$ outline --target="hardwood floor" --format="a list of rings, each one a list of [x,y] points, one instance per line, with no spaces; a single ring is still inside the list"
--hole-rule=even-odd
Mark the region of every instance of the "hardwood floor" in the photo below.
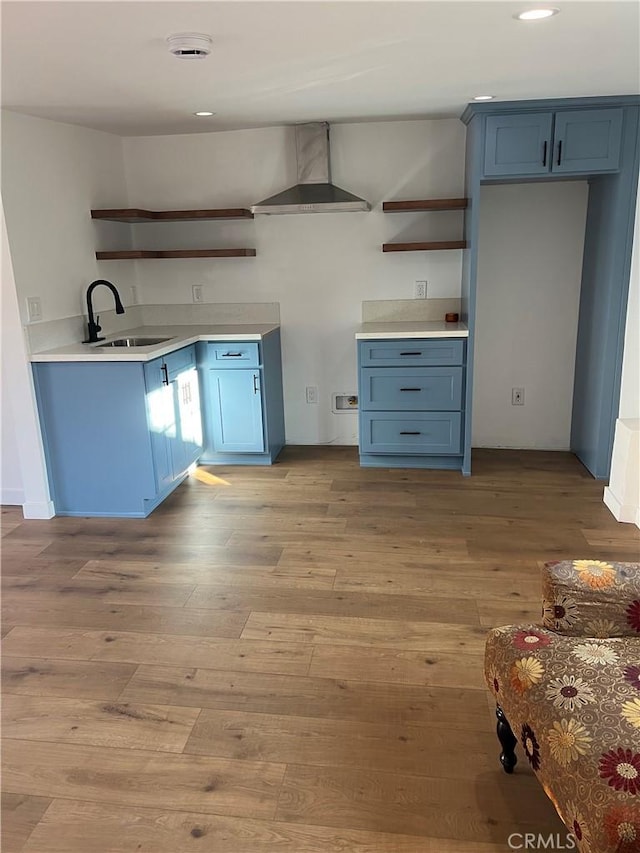
[[[471,479],[454,472],[360,469],[355,448],[287,448],[273,468],[232,467],[200,469],[146,520],[56,518],[49,521],[24,521],[15,507],[2,510],[3,853],[469,853],[506,853],[510,833],[564,833],[564,829],[522,756],[513,778],[500,770],[492,705],[482,677],[484,637],[489,626],[537,620],[540,608],[538,570],[544,560],[568,558],[639,560],[640,531],[615,522],[602,502],[602,488],[570,454],[477,450]]]

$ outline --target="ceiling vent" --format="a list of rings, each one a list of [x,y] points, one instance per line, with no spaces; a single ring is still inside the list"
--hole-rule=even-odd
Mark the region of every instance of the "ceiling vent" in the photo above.
[[[180,33],[169,36],[166,40],[169,46],[170,52],[175,56],[181,59],[200,59],[205,58],[211,53],[212,45],[212,41],[211,37],[205,34],[197,33]]]

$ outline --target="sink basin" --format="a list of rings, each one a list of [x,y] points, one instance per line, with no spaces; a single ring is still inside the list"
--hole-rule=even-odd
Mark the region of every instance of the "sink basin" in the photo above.
[[[168,341],[171,337],[150,337],[138,336],[136,337],[129,337],[121,338],[99,344],[99,348],[108,347],[137,347],[154,345]]]

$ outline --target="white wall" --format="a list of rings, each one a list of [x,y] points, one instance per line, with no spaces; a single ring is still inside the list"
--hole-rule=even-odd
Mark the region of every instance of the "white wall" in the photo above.
[[[585,181],[484,186],[482,190],[479,245],[472,446],[569,450],[575,354],[588,187]],[[525,406],[511,406],[513,387],[525,388]]]
[[[640,196],[639,192],[636,207],[634,238],[627,313],[619,411],[615,432],[609,485],[604,490],[604,502],[618,521],[634,523],[640,528]]]
[[[108,272],[95,258],[96,228],[89,215],[92,207],[124,206],[127,198],[121,139],[109,134],[2,111],[2,173],[3,233],[6,225],[9,240],[3,252],[2,311],[3,364],[2,389],[2,500],[22,503],[26,517],[46,517],[51,514],[24,335],[22,326],[27,322],[26,296],[40,296],[44,322],[84,313],[83,295],[92,279],[106,277]],[[134,265],[126,262],[117,273],[125,305],[130,302],[130,285],[134,280]],[[114,306],[106,290],[95,299],[98,310]],[[106,239],[119,239],[112,228]]]
[[[357,392],[355,330],[361,319],[362,300],[412,298],[415,280],[429,280],[429,296],[460,295],[461,252],[382,254],[381,243],[395,240],[436,239],[463,233],[460,213],[383,215],[381,200],[462,195],[465,127],[457,120],[445,120],[333,125],[331,131],[333,182],[367,199],[377,208],[370,213],[264,216],[245,222],[136,225],[135,240],[140,247],[172,247],[253,246],[258,250],[255,258],[139,262],[138,278],[145,304],[191,302],[191,285],[203,284],[206,302],[279,302],[281,307],[287,442],[292,443],[358,443],[356,414],[331,414],[331,392]],[[246,207],[296,183],[294,129],[278,127],[209,134],[124,139],[125,165],[131,206],[159,209],[175,208]],[[319,386],[320,404],[305,404],[306,385]]]
[[[24,492],[22,476],[18,454],[18,448],[15,431],[15,426],[13,413],[9,406],[8,399],[3,402],[3,411],[0,440],[1,445],[0,468],[0,503],[4,505],[22,505],[24,501]]]
[[[0,340],[2,393],[2,421],[1,428],[3,449],[2,496],[9,503],[22,503],[24,518],[51,518],[55,512],[50,498],[42,444],[36,411],[33,384],[20,321],[11,255],[6,228],[4,210],[1,209],[1,299],[0,308],[2,336]],[[9,468],[10,486],[5,481],[5,450],[16,455]],[[4,444],[6,434],[10,437],[8,446]],[[4,492],[13,487],[14,494]]]
[[[97,225],[90,217],[91,207],[126,207],[127,196],[121,139],[114,135],[6,111],[2,112],[2,191],[8,235],[11,249],[21,320],[27,323],[26,296],[37,296],[41,298],[43,322],[85,313],[84,295],[87,286],[94,278],[117,279],[125,305],[131,302],[130,286],[135,282],[135,266],[129,262],[96,262]],[[107,226],[108,233],[102,232],[102,239],[116,241],[122,236],[127,239],[127,230],[118,224]],[[113,307],[113,301],[105,287],[96,292],[95,306],[100,310]]]

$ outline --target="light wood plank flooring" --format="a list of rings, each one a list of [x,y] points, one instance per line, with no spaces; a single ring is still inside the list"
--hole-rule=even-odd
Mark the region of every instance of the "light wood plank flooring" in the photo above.
[[[617,524],[602,503],[602,488],[569,453],[479,451],[474,454],[474,474],[359,468],[356,448],[287,448],[273,468],[202,468],[147,520],[67,519],[24,521],[16,508],[2,511],[3,649],[3,853],[505,853],[509,834],[564,832],[557,816],[521,756],[516,774],[507,778],[498,764],[492,705],[482,677],[484,635],[491,625],[536,621],[539,611],[539,567],[545,560],[568,558],[640,559],[640,535],[635,527]]]

